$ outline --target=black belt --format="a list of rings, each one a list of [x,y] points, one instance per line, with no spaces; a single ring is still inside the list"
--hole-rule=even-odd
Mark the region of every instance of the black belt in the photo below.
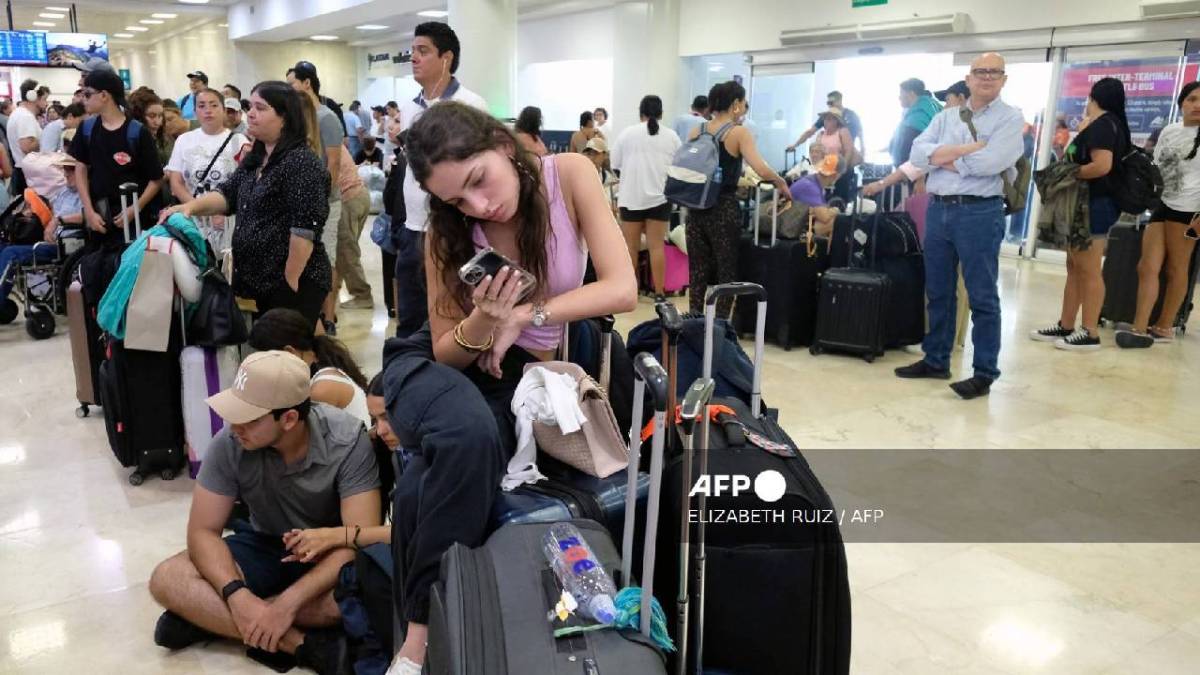
[[[1001,196],[989,196],[963,195],[942,195],[932,194],[932,201],[947,204],[966,204],[1001,199]]]

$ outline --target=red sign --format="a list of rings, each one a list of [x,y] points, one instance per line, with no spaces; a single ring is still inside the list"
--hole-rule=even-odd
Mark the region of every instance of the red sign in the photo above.
[[[1134,64],[1117,62],[1111,65],[1092,65],[1084,67],[1070,67],[1064,70],[1061,96],[1086,98],[1095,82],[1106,77],[1111,77],[1123,82],[1128,97],[1152,97],[1161,96],[1170,97],[1174,95],[1177,71],[1177,62],[1165,63]]]

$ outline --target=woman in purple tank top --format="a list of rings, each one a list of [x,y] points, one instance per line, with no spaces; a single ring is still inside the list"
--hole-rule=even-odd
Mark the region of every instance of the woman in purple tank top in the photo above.
[[[430,220],[425,246],[425,266],[434,354],[437,361],[456,367],[477,381],[475,369],[513,387],[486,385],[485,396],[510,399],[525,362],[554,359],[564,323],[633,310],[637,301],[637,284],[622,236],[590,162],[581,155],[568,153],[539,158],[526,150],[509,129],[488,114],[466,105],[449,102],[434,105],[410,128],[407,147],[410,166],[419,184],[430,194]],[[506,269],[472,287],[459,279],[459,269],[485,247],[491,247],[534,277],[535,287],[522,298],[519,274]],[[597,274],[597,281],[586,285],[582,283],[589,251]]]

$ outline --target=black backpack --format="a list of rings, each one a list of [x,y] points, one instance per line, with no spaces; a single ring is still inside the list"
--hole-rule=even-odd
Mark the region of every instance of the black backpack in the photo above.
[[[1153,210],[1159,208],[1164,187],[1163,178],[1150,153],[1134,145],[1121,159],[1116,171],[1114,186],[1114,196],[1118,206],[1123,213],[1140,214],[1147,210]]]

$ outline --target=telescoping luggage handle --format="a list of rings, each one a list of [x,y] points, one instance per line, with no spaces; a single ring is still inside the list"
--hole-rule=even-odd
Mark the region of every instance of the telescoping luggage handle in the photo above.
[[[629,440],[629,462],[627,470],[626,513],[622,542],[622,581],[628,585],[631,577],[633,542],[636,517],[636,490],[641,440],[642,412],[646,390],[649,389],[654,407],[654,432],[652,442],[649,491],[647,505],[641,586],[640,631],[647,638],[651,636],[652,615],[651,611],[658,518],[660,507],[661,481],[663,470],[664,441],[667,427],[667,401],[668,379],[666,372],[654,357],[646,353],[640,353],[634,360],[635,383],[632,421]]]
[[[659,318],[662,334],[662,364],[668,374],[667,411],[674,411],[676,407],[676,387],[678,372],[677,365],[678,345],[683,329],[683,321],[675,305],[669,301],[663,301],[655,304],[655,311]],[[668,434],[666,441],[666,448],[671,451],[674,447],[674,434]]]
[[[693,454],[697,449],[695,430],[698,421],[701,426],[699,445],[701,456],[700,474],[707,475],[710,422],[707,410],[715,389],[715,380],[702,377],[694,382],[685,395],[680,412],[680,429],[686,446],[684,450],[681,494],[684,502],[681,512],[681,537],[678,561],[678,591],[676,601],[678,646],[677,675],[686,673],[689,656],[689,574],[690,500]],[[694,587],[697,617],[695,647],[695,661],[697,673],[701,671],[704,615],[703,595],[705,559],[704,542],[704,518],[697,524],[697,542],[694,571],[696,580]],[[699,499],[700,512],[704,513],[706,498],[702,492]]]
[[[714,341],[717,301],[723,298],[749,295],[757,298],[754,367],[750,405],[753,414],[756,418],[761,416],[761,390],[765,345],[767,294],[762,286],[747,282],[734,282],[708,287],[705,300],[705,336],[703,360],[703,378],[712,379]]]
[[[138,194],[138,185],[133,182],[122,183],[118,188],[121,206],[121,216],[124,238],[126,244],[141,236],[142,231],[140,217],[140,210],[136,208],[139,199]],[[134,206],[135,231],[132,238],[129,231],[128,212],[130,206]]]
[[[779,209],[779,196],[778,191],[775,186],[771,181],[759,181],[755,188],[756,189],[753,221],[754,245],[759,246],[759,219],[761,202],[760,198],[763,186],[771,186],[773,199],[772,210],[771,246],[774,247],[777,240],[777,228]]]

